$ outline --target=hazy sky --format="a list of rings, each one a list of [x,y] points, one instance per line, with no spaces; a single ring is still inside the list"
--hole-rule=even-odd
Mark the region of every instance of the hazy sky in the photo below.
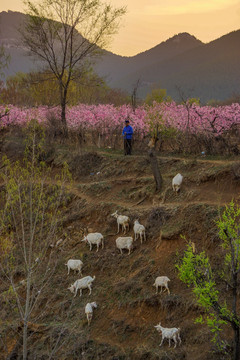
[[[130,56],[149,49],[172,36],[182,32],[188,32],[204,42],[208,42],[217,38],[231,31],[240,29],[240,0],[110,0],[108,1],[115,6],[127,6],[127,13],[123,19],[118,34],[114,36],[113,41],[109,49],[113,52],[122,55]],[[0,11],[5,11],[10,10],[23,12],[23,4],[21,0],[0,0]]]

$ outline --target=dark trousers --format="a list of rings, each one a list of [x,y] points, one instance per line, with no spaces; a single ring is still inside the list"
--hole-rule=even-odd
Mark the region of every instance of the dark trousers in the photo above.
[[[124,155],[131,155],[132,149],[132,139],[124,139]]]

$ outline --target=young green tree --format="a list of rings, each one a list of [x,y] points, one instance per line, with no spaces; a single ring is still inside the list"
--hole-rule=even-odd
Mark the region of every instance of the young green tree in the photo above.
[[[54,106],[59,106],[58,87],[58,82],[51,72],[43,72],[22,73],[20,71],[13,76],[9,76],[4,87],[1,92],[3,102],[7,104],[12,104],[20,106],[37,106],[41,105]],[[99,77],[90,70],[79,79],[74,80],[69,84],[67,101],[69,105],[75,105],[81,103],[91,103],[91,97],[94,98],[92,102],[101,103],[101,99],[110,89],[106,85],[103,79]]]
[[[107,44],[113,34],[117,31],[119,24],[119,19],[125,14],[125,7],[114,8],[110,5],[106,5],[99,0],[45,0],[37,2],[26,0],[28,19],[25,26],[21,31],[23,42],[33,55],[37,56],[47,67],[57,80],[59,89],[61,109],[61,119],[63,130],[67,134],[66,111],[67,97],[69,86],[73,79],[80,78],[82,74],[86,72],[95,56],[99,55]]]
[[[234,335],[233,340],[233,360],[238,360],[240,356],[240,345],[239,341],[240,321],[239,315],[237,312],[237,308],[239,286],[240,258],[240,207],[232,202],[226,208],[221,218],[217,223],[219,231],[219,237],[222,242],[221,244],[224,254],[224,262],[220,273],[213,272],[208,256],[204,251],[199,254],[193,252],[193,247],[189,245],[181,261],[180,265],[177,265],[179,272],[180,279],[189,286],[191,286],[194,294],[198,303],[206,312],[206,316],[199,318],[198,321],[206,321],[214,335],[213,340],[220,349],[224,350],[225,346],[219,335],[223,324],[230,324],[233,330]],[[218,289],[217,283],[219,283],[219,278],[225,286],[226,282],[232,297],[225,296],[221,296],[221,292]]]
[[[66,199],[65,191],[66,183],[69,179],[68,169],[64,168],[61,174],[54,181],[50,179],[50,173],[44,162],[39,160],[43,150],[43,131],[36,121],[31,121],[28,129],[29,133],[27,138],[25,154],[23,163],[17,162],[11,163],[6,157],[3,162],[4,169],[1,175],[1,181],[4,185],[1,194],[0,227],[0,278],[8,288],[9,301],[14,309],[12,316],[18,323],[22,333],[20,337],[22,341],[22,356],[24,360],[28,358],[28,351],[29,325],[40,318],[43,310],[39,311],[39,303],[43,296],[44,289],[50,285],[49,281],[54,271],[54,254],[49,245],[54,241],[61,230],[60,221],[61,215]],[[21,278],[22,285],[18,285]]]
[[[165,102],[169,102],[171,101],[171,97],[169,96],[167,96],[167,92],[166,89],[157,88],[153,88],[155,89],[152,89],[151,93],[148,93],[145,99],[145,103],[149,105],[153,105],[154,102],[159,103]]]

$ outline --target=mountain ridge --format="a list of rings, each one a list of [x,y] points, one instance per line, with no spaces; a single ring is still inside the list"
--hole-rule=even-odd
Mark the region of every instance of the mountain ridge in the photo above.
[[[240,70],[236,62],[240,57],[240,30],[236,30],[208,43],[204,43],[197,39],[194,35],[184,32],[177,34],[149,49],[132,56],[123,56],[115,54],[107,50],[103,50],[103,56],[94,63],[94,69],[100,76],[104,77],[109,86],[122,89],[131,93],[135,83],[139,80],[140,84],[138,91],[138,96],[143,98],[155,87],[167,88],[167,94],[171,96],[176,100],[180,97],[175,87],[181,87],[188,97],[198,97],[204,102],[214,98],[218,100],[222,100],[233,95],[240,92]],[[0,12],[0,41],[6,46],[10,53],[11,61],[9,67],[5,72],[5,76],[14,75],[17,71],[27,72],[36,70],[36,62],[27,56],[27,50],[20,46],[20,35],[17,30],[26,15],[19,12]]]

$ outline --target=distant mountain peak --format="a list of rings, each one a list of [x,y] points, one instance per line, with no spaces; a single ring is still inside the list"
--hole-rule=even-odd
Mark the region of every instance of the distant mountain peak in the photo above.
[[[203,43],[194,36],[186,32],[182,32],[182,33],[177,34],[170,38],[165,41],[163,41],[149,50],[146,50],[134,56],[137,57],[141,57],[146,55],[149,56],[154,54],[158,56],[159,56],[160,53],[164,52],[168,52],[169,56],[172,51],[171,56],[177,55],[177,53],[182,52],[195,47],[204,45],[204,43]]]
[[[185,41],[192,41],[201,43],[203,43],[194,36],[186,32],[182,32],[182,33],[177,34],[167,40],[166,42],[170,42],[179,43]]]

